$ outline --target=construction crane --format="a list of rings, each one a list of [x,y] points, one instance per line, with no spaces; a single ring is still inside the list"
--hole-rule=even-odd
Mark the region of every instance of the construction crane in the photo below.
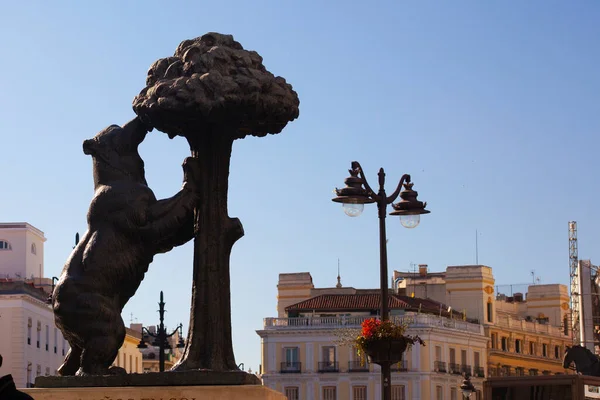
[[[580,344],[580,296],[579,284],[578,261],[577,230],[577,225],[576,221],[571,221],[568,223],[569,229],[569,260],[570,282],[571,317],[571,327],[573,344]]]

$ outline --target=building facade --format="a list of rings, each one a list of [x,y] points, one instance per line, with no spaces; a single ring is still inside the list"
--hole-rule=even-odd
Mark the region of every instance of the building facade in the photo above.
[[[0,353],[4,359],[0,371],[0,376],[11,374],[18,388],[30,387],[34,384],[36,376],[55,375],[69,349],[69,345],[55,324],[53,311],[47,300],[52,291],[52,279],[44,277],[44,244],[46,240],[42,231],[27,223],[0,223]],[[137,347],[140,336],[131,330],[127,330],[126,338],[114,365],[122,366],[129,372],[142,371],[142,356]]]
[[[426,297],[443,302],[463,314],[463,318],[470,319],[482,324],[488,339],[487,376],[509,376],[561,374],[569,372],[562,367],[562,359],[566,346],[572,343],[568,320],[570,312],[567,286],[560,284],[528,285],[526,293],[510,293],[510,297],[497,291],[491,267],[485,266],[451,266],[442,272],[429,272],[427,265],[420,265],[417,273],[394,271],[393,277],[394,287],[398,293]]]
[[[362,400],[381,398],[381,378],[379,366],[369,364],[365,358],[358,355],[355,348],[339,340],[349,329],[358,332],[363,321],[378,315],[380,300],[379,291],[344,288],[339,284],[334,288],[315,288],[309,273],[280,274],[278,288],[278,318],[265,318],[263,328],[257,332],[261,338],[262,364],[260,374],[264,384],[287,395],[288,399],[327,400],[347,399]],[[431,300],[390,294],[390,315],[396,322],[405,321],[408,325],[407,334],[421,336],[427,346],[414,346],[405,353],[403,361],[392,367],[392,400],[419,399],[442,399],[459,400],[463,371],[472,374],[474,385],[481,391],[483,378],[486,374],[488,341],[483,326],[462,320],[460,314],[448,309],[447,305]]]

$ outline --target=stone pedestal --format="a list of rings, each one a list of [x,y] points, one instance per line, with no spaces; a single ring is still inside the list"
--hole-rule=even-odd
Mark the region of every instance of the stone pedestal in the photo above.
[[[281,393],[260,385],[241,385],[237,386],[166,386],[144,387],[139,386],[127,387],[87,387],[65,388],[41,388],[21,389],[37,400],[286,400],[285,396]]]

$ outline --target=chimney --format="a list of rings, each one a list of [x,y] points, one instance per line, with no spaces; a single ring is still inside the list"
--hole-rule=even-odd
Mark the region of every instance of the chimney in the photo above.
[[[422,276],[426,276],[428,271],[428,265],[426,264],[419,264],[419,275]]]

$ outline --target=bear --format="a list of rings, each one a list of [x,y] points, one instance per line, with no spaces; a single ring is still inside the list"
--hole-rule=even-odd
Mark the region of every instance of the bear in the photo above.
[[[56,323],[71,347],[58,371],[59,375],[103,375],[124,373],[124,369],[111,366],[125,338],[125,329],[121,314],[123,307],[136,291],[156,254],[166,252],[191,240],[194,235],[194,208],[199,198],[194,176],[199,177],[198,159],[187,157],[183,162],[184,182],[181,190],[173,197],[158,201],[146,182],[143,161],[138,152],[138,146],[152,129],[137,117],[122,126],[111,125],[83,143],[83,152],[93,158],[94,195],[87,215],[88,228],[66,262],[52,295],[52,305]]]

